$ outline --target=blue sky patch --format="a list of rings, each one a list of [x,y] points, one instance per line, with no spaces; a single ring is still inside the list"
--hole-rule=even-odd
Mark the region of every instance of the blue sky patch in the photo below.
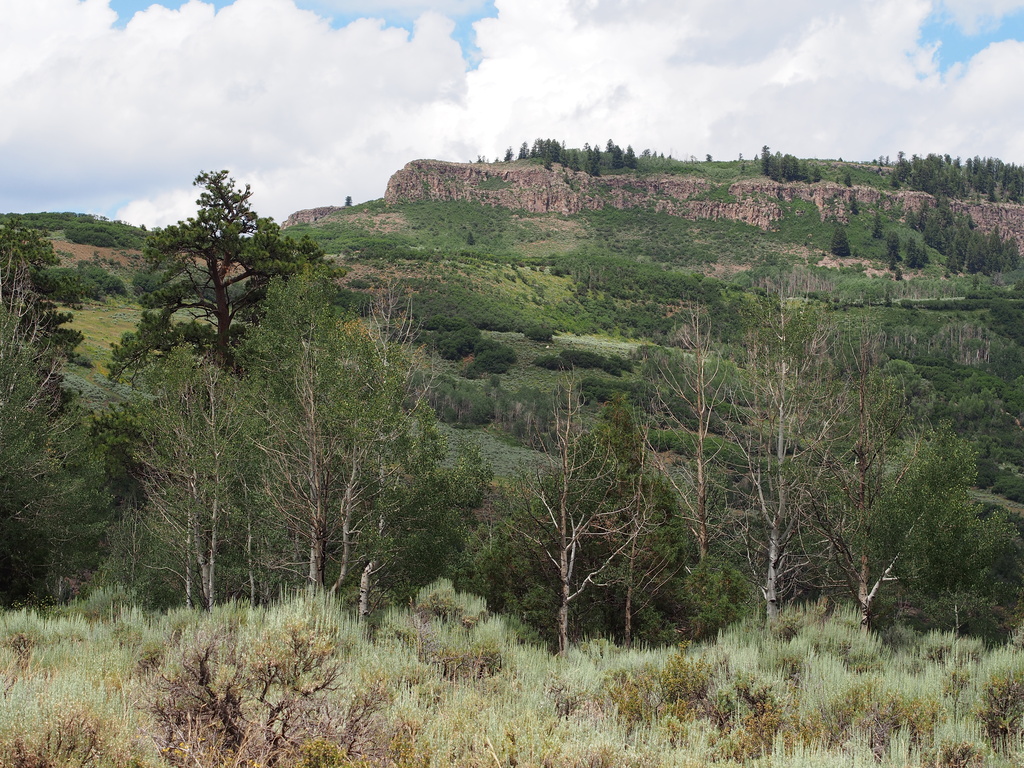
[[[981,24],[978,32],[974,34],[966,34],[963,30],[948,14],[940,13],[934,15],[922,26],[919,39],[924,44],[940,43],[937,54],[940,70],[944,72],[957,63],[966,63],[975,55],[993,43],[1008,40],[1024,40],[1024,11],[1019,11],[996,20]]]

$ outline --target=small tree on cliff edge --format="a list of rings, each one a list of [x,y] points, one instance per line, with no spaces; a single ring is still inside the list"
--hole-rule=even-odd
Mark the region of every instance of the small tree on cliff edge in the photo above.
[[[114,354],[118,372],[143,364],[151,352],[168,350],[182,342],[212,350],[215,361],[225,368],[231,364],[235,320],[251,320],[271,278],[290,276],[324,260],[323,251],[307,237],[297,241],[281,236],[280,227],[269,218],[260,218],[250,206],[251,187],[237,188],[228,171],[200,172],[193,185],[202,188],[197,216],[163,229],[152,236],[143,251],[150,266],[161,274],[161,287],[144,298],[147,310],[136,334],[127,334]],[[193,320],[183,323],[172,320],[180,309],[191,313]]]

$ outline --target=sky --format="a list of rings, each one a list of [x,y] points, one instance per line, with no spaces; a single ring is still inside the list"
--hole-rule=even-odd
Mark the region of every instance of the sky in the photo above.
[[[0,0],[0,212],[69,211],[98,214],[154,228],[193,215],[197,193],[191,182],[200,171],[227,169],[238,182],[252,185],[255,210],[281,221],[295,210],[381,198],[390,175],[413,159],[461,160],[491,159],[536,138],[555,138],[571,146],[614,142],[685,158],[753,158],[763,146],[804,157],[863,160],[906,153],[993,157],[1024,164],[1024,0],[341,0]]]

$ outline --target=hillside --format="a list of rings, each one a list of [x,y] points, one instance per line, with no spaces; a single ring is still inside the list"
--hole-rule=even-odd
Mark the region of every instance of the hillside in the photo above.
[[[665,170],[607,170],[600,176],[537,160],[463,164],[424,160],[411,162],[392,176],[383,200],[346,208],[326,207],[296,212],[284,223],[290,235],[309,234],[350,270],[345,280],[353,307],[368,290],[409,290],[412,310],[433,339],[438,317],[457,317],[488,334],[525,333],[536,326],[552,329],[556,345],[565,345],[581,333],[658,344],[668,337],[685,307],[695,301],[711,309],[716,337],[725,345],[741,341],[741,318],[750,296],[781,280],[789,291],[824,302],[855,323],[866,322],[886,337],[886,355],[907,362],[917,382],[907,390],[930,393],[915,408],[920,418],[950,423],[981,441],[980,483],[1024,501],[1024,447],[1016,425],[1024,409],[1013,382],[1024,373],[1024,351],[1017,332],[1024,296],[1011,288],[1024,274],[1013,267],[1024,230],[1024,206],[1005,195],[984,195],[965,185],[957,198],[909,188],[928,165],[915,159],[893,166],[834,162],[816,164],[805,175],[821,180],[776,180],[764,175],[761,162],[673,163]],[[500,410],[471,408],[470,403],[495,402],[493,383],[465,381],[452,364],[433,404],[447,421],[465,426],[501,422]],[[526,384],[519,372],[545,350],[519,349],[519,361],[503,379],[504,392]],[[596,371],[595,391],[629,391],[638,384],[631,373],[617,379]],[[1003,270],[991,273],[981,251],[1007,249]],[[849,239],[849,255],[834,254],[833,239],[840,228]],[[919,254],[917,265],[909,265],[910,251]]]
[[[164,391],[188,371],[209,371],[214,394],[228,398],[247,447],[276,445],[295,420],[265,398],[290,402],[291,373],[306,371],[338,430],[367,408],[384,371],[404,371],[371,412],[399,419],[390,427],[357,419],[360,445],[412,451],[416,441],[378,439],[369,432],[400,427],[424,438],[424,457],[380,458],[381,466],[421,475],[409,486],[362,466],[357,480],[365,499],[351,514],[402,509],[393,534],[358,546],[430,550],[403,563],[388,553],[376,599],[402,601],[429,576],[445,575],[535,628],[548,643],[567,642],[549,623],[557,608],[513,516],[528,515],[557,433],[567,378],[579,399],[574,429],[599,441],[616,431],[646,438],[614,450],[635,450],[644,487],[637,492],[666,517],[644,549],[669,565],[634,634],[651,643],[669,642],[678,626],[721,626],[755,598],[761,574],[742,555],[745,533],[757,522],[759,468],[774,458],[749,453],[773,411],[757,411],[768,367],[783,359],[781,379],[796,400],[821,390],[796,425],[820,422],[829,433],[828,446],[802,436],[792,447],[815,472],[848,468],[858,364],[853,351],[869,341],[872,374],[892,390],[898,413],[884,465],[891,472],[911,441],[927,438],[934,474],[915,494],[885,504],[919,516],[948,510],[957,520],[904,526],[903,533],[978,529],[956,537],[981,549],[954,557],[961,570],[924,559],[933,544],[918,542],[912,581],[885,591],[887,602],[871,608],[880,622],[951,627],[992,637],[1011,631],[1022,562],[1011,526],[1024,527],[1016,506],[999,509],[1005,499],[1024,503],[1024,275],[1011,225],[988,230],[974,219],[1015,222],[1021,209],[1012,183],[942,195],[915,188],[915,166],[779,160],[787,170],[777,179],[758,161],[683,163],[641,154],[635,168],[587,167],[536,158],[500,163],[411,163],[394,175],[385,198],[361,205],[296,213],[275,247],[313,259],[266,281],[225,337],[224,370],[211,367],[206,262],[183,258],[177,245],[164,254],[167,271],[137,261],[130,249],[67,243],[79,216],[39,214],[32,221],[61,251],[33,273],[40,297],[60,301],[74,313],[71,329],[86,337],[67,357],[63,390],[77,392],[94,459],[102,457],[109,496],[96,496],[99,533],[110,530],[111,552],[90,546],[80,557],[167,606],[180,601],[180,581],[199,588],[191,565],[162,576],[142,565],[166,555],[156,543],[179,523],[157,504],[178,508],[177,474],[149,475],[142,462],[202,461],[163,456],[178,441],[162,435],[181,401]],[[218,546],[227,560],[208,599],[269,599],[275,584],[290,588],[303,580],[288,544],[308,535],[293,519],[292,462],[242,450],[210,493],[231,497],[231,528]],[[782,599],[843,594],[841,563],[808,531],[806,558]],[[626,637],[627,592],[618,574],[594,606],[574,608],[572,633]],[[688,403],[694,386],[672,378],[692,375],[697,353],[686,329],[696,310],[706,312],[701,351],[715,366],[713,417],[701,424]],[[352,596],[360,592],[358,569],[345,561],[344,526],[327,526],[317,578]],[[716,458],[699,526],[688,511],[700,439]],[[309,342],[296,340],[300,304],[326,346],[314,369],[283,362]],[[761,353],[782,336],[765,332],[793,312],[814,354],[792,349]],[[125,232],[117,222],[87,221],[89,239],[128,233],[153,246],[182,230]],[[805,501],[828,497],[842,511],[843,478],[817,478],[797,495]],[[706,587],[725,600],[706,625],[686,594]],[[799,384],[782,354],[813,363],[814,377]],[[249,542],[244,514],[268,526],[266,539]],[[932,488],[944,502],[911,509]],[[362,383],[342,383],[365,368],[380,370]],[[116,387],[106,378],[121,363],[129,367]],[[970,487],[983,494],[984,507],[970,505]],[[868,539],[878,547],[898,531]],[[219,173],[199,180],[232,183]],[[441,517],[421,526],[422,513]],[[50,527],[32,533],[46,542]]]

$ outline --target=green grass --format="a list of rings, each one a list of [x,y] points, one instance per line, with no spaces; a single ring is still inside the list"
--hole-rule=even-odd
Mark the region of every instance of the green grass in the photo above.
[[[112,346],[119,342],[124,333],[135,331],[143,310],[137,303],[126,300],[109,299],[103,303],[82,304],[80,308],[69,310],[73,318],[70,327],[83,333],[85,338],[76,351],[89,359],[100,373],[105,374],[110,370]]]

